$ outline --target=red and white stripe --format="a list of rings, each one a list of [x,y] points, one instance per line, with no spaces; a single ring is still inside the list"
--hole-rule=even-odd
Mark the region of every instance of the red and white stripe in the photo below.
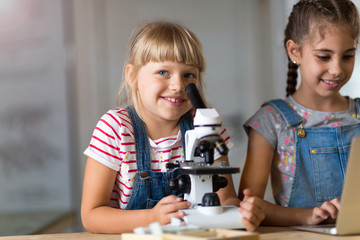
[[[125,209],[133,189],[135,174],[137,172],[136,155],[133,130],[131,122],[126,110],[121,108],[116,108],[103,115],[97,124],[94,131],[89,145],[84,154],[92,158],[118,172],[114,185],[111,197],[111,206],[118,208]],[[182,160],[184,157],[180,131],[177,136],[171,136],[159,139],[154,141],[150,139],[151,165],[151,170],[157,172],[166,172],[166,163]],[[224,128],[221,135],[230,149],[233,145],[229,136],[225,128]]]

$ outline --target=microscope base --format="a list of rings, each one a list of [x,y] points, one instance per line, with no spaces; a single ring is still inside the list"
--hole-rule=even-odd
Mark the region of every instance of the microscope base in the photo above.
[[[242,215],[238,211],[238,207],[234,206],[203,207],[199,206],[195,208],[183,209],[186,215],[183,219],[187,224],[196,226],[204,228],[217,228],[232,229],[236,229],[245,228],[242,223]],[[211,208],[217,208],[216,210]]]

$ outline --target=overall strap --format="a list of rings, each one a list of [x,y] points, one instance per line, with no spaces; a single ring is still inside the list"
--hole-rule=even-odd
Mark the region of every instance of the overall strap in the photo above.
[[[191,112],[192,111],[189,111],[181,117],[179,121],[179,125],[181,134],[183,150],[184,152],[184,156],[186,156],[186,152],[185,138],[185,134],[187,130],[190,130],[194,128],[193,123],[193,118]]]
[[[360,118],[360,98],[355,98],[356,106],[356,116],[359,120]]]
[[[136,159],[138,171],[151,170],[151,158],[150,145],[149,143],[147,131],[144,123],[137,113],[133,105],[131,105],[127,107],[126,108],[129,116],[132,123],[134,135],[135,148],[136,152]]]
[[[146,128],[144,123],[137,113],[133,105],[129,105],[126,109],[129,115],[133,128],[135,145],[137,166],[139,171],[150,170],[151,168],[151,158],[150,145]],[[185,134],[187,130],[193,129],[193,118],[190,110],[179,119],[179,126],[181,134],[182,139],[182,143],[184,151],[184,157],[185,155]]]
[[[302,123],[303,123],[303,118],[299,115],[297,114],[295,110],[293,110],[285,100],[279,99],[274,99],[262,105],[264,106],[268,104],[269,104],[276,108],[281,114],[285,121],[287,125],[287,127],[293,127],[297,126]]]

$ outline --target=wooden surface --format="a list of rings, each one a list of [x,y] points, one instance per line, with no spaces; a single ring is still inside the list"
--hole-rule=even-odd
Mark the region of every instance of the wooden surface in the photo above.
[[[158,236],[146,234],[142,235],[129,233],[123,234],[121,240],[140,240],[138,239],[145,240],[199,240],[216,239],[239,240],[259,240],[259,234],[250,232],[233,230],[221,229],[213,229],[209,230],[200,230],[185,232],[178,234],[166,234]]]
[[[44,211],[30,212],[8,213],[0,213],[0,236],[28,235],[31,234],[47,234],[63,232],[65,230],[73,224],[75,220],[75,217],[73,213],[69,211],[60,211]]]
[[[260,240],[309,240],[307,239],[316,240],[360,240],[360,235],[348,236],[333,236],[325,234],[306,232],[284,227],[260,227],[258,230],[260,234]]]
[[[352,236],[331,236],[323,234],[312,233],[294,230],[289,228],[267,227],[261,227],[258,229],[259,235],[259,239],[262,240],[307,240],[311,239],[318,240],[360,240],[360,235]],[[48,234],[36,235],[22,236],[4,237],[0,237],[0,240],[49,240],[47,239],[56,240],[66,240],[70,239],[85,240],[121,240],[121,235],[92,234],[90,233],[66,233],[64,234]]]

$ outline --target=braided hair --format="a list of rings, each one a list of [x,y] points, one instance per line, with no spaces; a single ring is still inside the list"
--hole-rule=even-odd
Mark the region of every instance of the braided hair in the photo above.
[[[359,14],[357,8],[351,0],[301,0],[296,4],[294,5],[288,20],[288,23],[285,29],[284,45],[286,50],[286,44],[290,39],[300,46],[306,41],[312,40],[314,30],[323,38],[325,37],[326,27],[330,24],[341,24],[346,25],[351,32],[353,38],[358,40],[359,32]],[[297,80],[297,73],[298,65],[292,62],[288,55],[288,68],[287,79],[286,96],[294,94],[296,90]]]

